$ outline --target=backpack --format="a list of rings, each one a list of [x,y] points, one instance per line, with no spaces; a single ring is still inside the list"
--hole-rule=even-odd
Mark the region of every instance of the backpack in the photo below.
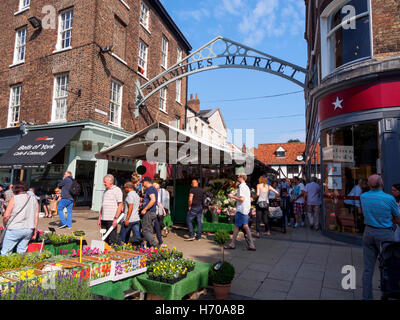
[[[204,192],[203,195],[203,206],[204,208],[208,208],[211,204],[213,199],[213,194],[210,192]]]
[[[72,180],[72,184],[69,190],[70,194],[74,197],[76,197],[80,195],[81,191],[81,187],[79,183],[74,179],[70,179]]]

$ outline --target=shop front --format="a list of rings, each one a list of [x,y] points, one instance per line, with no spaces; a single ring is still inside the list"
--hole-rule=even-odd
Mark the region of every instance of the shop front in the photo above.
[[[132,134],[129,132],[93,121],[78,121],[57,124],[27,127],[27,133],[22,139],[0,158],[0,167],[4,170],[13,170],[16,180],[26,180],[29,186],[35,188],[39,195],[49,195],[53,193],[56,186],[62,180],[65,171],[71,171],[73,177],[80,183],[82,192],[77,199],[76,206],[87,206],[96,211],[100,210],[102,193],[104,192],[103,177],[111,171],[130,174],[135,170],[135,163],[130,161],[124,161],[118,158],[107,160],[96,159],[95,154],[103,149],[114,145]]]
[[[322,98],[318,105],[318,113],[320,134],[323,193],[323,217],[322,221],[325,234],[339,240],[360,243],[364,228],[364,219],[360,201],[360,195],[369,190],[367,182],[369,176],[376,173],[382,175],[385,184],[384,188],[386,193],[391,193],[391,186],[396,183],[400,183],[400,82],[379,82],[371,84],[359,86],[332,93]]]

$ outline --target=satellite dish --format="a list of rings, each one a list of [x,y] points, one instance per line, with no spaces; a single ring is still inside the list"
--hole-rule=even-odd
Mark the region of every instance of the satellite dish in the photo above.
[[[147,170],[145,166],[139,166],[136,170],[136,171],[139,175],[143,175],[145,174]]]
[[[299,155],[298,157],[297,155],[297,160],[299,161],[303,161],[303,156]]]

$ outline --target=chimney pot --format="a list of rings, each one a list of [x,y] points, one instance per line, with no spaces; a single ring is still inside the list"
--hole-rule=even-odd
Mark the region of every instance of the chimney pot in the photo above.
[[[190,94],[190,100],[193,100],[193,94]]]

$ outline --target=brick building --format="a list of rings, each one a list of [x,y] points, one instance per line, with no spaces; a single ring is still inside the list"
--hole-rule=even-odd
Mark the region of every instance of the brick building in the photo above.
[[[57,163],[51,161],[50,172],[60,172],[67,168],[88,181],[87,185],[88,193],[85,198],[90,203],[92,191],[101,188],[101,176],[111,170],[132,170],[133,162],[116,159],[107,163],[95,159],[94,155],[103,148],[118,142],[155,122],[172,123],[180,127],[184,120],[187,91],[187,78],[182,79],[153,95],[146,103],[146,107],[137,114],[134,105],[136,94],[136,82],[145,83],[187,56],[192,48],[187,40],[166,11],[159,0],[10,0],[1,0],[0,5],[0,42],[0,112],[4,115],[0,119],[0,128],[18,126],[24,122],[28,123],[27,130],[59,130],[66,127],[79,126],[83,128],[60,152]],[[40,169],[33,169],[26,172],[26,180],[40,180]],[[54,174],[52,180],[56,180],[58,176]],[[49,181],[49,189],[54,184]]]
[[[322,177],[324,186],[323,221],[324,233],[341,239],[360,242],[364,227],[362,212],[358,201],[361,193],[366,191],[365,181],[370,174],[378,173],[382,175],[385,183],[385,191],[391,194],[391,185],[400,181],[400,171],[398,167],[400,156],[400,26],[399,18],[400,3],[396,0],[306,0],[307,13],[305,37],[308,43],[308,69],[310,73],[307,79],[310,90],[306,92],[307,144],[306,151],[307,163],[312,166],[315,148],[320,141],[321,149]]]
[[[283,143],[279,144],[262,144],[253,150],[256,159],[269,166],[278,172],[278,178],[282,179],[298,177],[305,177],[305,170],[304,152],[306,145],[305,143]],[[317,146],[316,163],[312,168],[312,175],[320,179],[319,146]]]

